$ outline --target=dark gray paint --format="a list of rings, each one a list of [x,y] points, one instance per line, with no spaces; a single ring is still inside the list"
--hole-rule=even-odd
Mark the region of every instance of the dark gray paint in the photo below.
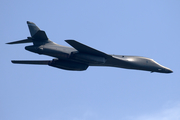
[[[172,70],[159,64],[152,59],[143,57],[135,56],[110,55],[85,45],[74,40],[64,40],[74,48],[59,45],[49,40],[45,32],[46,31],[41,30],[33,23],[28,21],[27,23],[30,31],[31,36],[26,39],[8,43],[6,44],[13,44],[26,43],[33,42],[33,45],[27,46],[24,48],[29,51],[40,54],[51,56],[57,58],[52,60],[34,61],[29,60],[27,61],[12,60],[12,63],[21,64],[28,64],[47,65],[67,70],[73,70],[80,71],[85,70],[90,66],[106,66],[123,68],[130,69],[142,70],[154,72],[167,73],[172,73]]]

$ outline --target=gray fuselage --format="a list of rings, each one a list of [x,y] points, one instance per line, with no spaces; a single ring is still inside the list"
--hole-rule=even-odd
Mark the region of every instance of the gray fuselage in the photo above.
[[[31,45],[33,46],[26,46],[25,49],[32,52],[36,53],[50,56],[55,57],[59,60],[61,60],[72,61],[76,63],[80,63],[85,64],[89,66],[106,66],[123,68],[130,69],[142,70],[154,72],[169,73],[173,72],[170,69],[159,64],[155,61],[152,59],[143,57],[135,56],[116,55],[110,55],[109,53],[109,57],[100,56],[92,55],[94,54],[81,53],[75,49],[73,48],[59,45],[53,42],[51,42],[44,45],[37,46]]]
[[[47,65],[58,68],[68,70],[80,71],[85,70],[90,66],[106,66],[122,68],[131,69],[142,70],[154,72],[167,73],[172,73],[172,70],[159,64],[152,59],[143,57],[135,56],[115,55],[107,54],[83,44],[75,40],[65,40],[68,44],[72,46],[74,48],[59,45],[55,43],[50,40],[49,39],[44,31],[40,29],[39,28],[35,23],[28,21],[27,22],[27,23],[31,36],[26,39],[16,41],[7,43],[8,44],[34,43],[30,46],[26,46],[25,49],[32,52],[44,55],[55,57],[55,59],[51,60],[12,60],[12,63],[19,64],[30,64],[43,65]]]

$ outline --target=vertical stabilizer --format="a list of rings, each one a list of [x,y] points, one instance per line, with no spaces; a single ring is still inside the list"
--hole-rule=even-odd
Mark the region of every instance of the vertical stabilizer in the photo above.
[[[12,42],[8,42],[7,44],[15,44],[26,43],[33,42],[34,45],[41,45],[46,43],[53,42],[49,40],[45,32],[45,31],[39,29],[36,25],[37,24],[32,23],[34,22],[27,21],[27,22],[31,36],[32,37],[29,37],[26,39],[16,41]]]
[[[45,32],[46,31],[41,30],[37,27],[35,23],[28,21],[27,22],[31,36],[33,39],[33,44],[36,45],[44,44],[46,42],[50,42],[50,41],[47,36]]]
[[[31,36],[33,37],[39,30],[40,32],[40,29],[36,26],[37,25],[32,22],[28,21],[27,22]]]

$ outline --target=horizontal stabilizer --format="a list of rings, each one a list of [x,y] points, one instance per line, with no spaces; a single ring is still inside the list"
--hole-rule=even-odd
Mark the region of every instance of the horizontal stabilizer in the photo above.
[[[15,44],[28,43],[33,42],[32,39],[23,39],[25,40],[22,40],[11,42],[5,44]]]
[[[74,40],[65,40],[65,41],[77,50],[82,53],[85,53],[93,55],[101,56],[106,58],[110,56],[110,55],[107,54],[102,52],[90,47],[78,42]]]
[[[30,64],[43,65],[49,65],[47,64],[52,61],[48,60],[38,60],[34,61],[30,60],[13,60],[10,62],[17,64]]]

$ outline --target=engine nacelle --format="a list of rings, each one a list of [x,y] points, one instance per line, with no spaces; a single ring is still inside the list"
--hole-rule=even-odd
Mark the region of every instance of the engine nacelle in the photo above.
[[[67,70],[82,71],[87,69],[88,67],[88,65],[84,64],[71,61],[67,61],[55,59],[54,58],[51,62],[50,61],[48,65],[54,67],[60,68],[66,70]]]

